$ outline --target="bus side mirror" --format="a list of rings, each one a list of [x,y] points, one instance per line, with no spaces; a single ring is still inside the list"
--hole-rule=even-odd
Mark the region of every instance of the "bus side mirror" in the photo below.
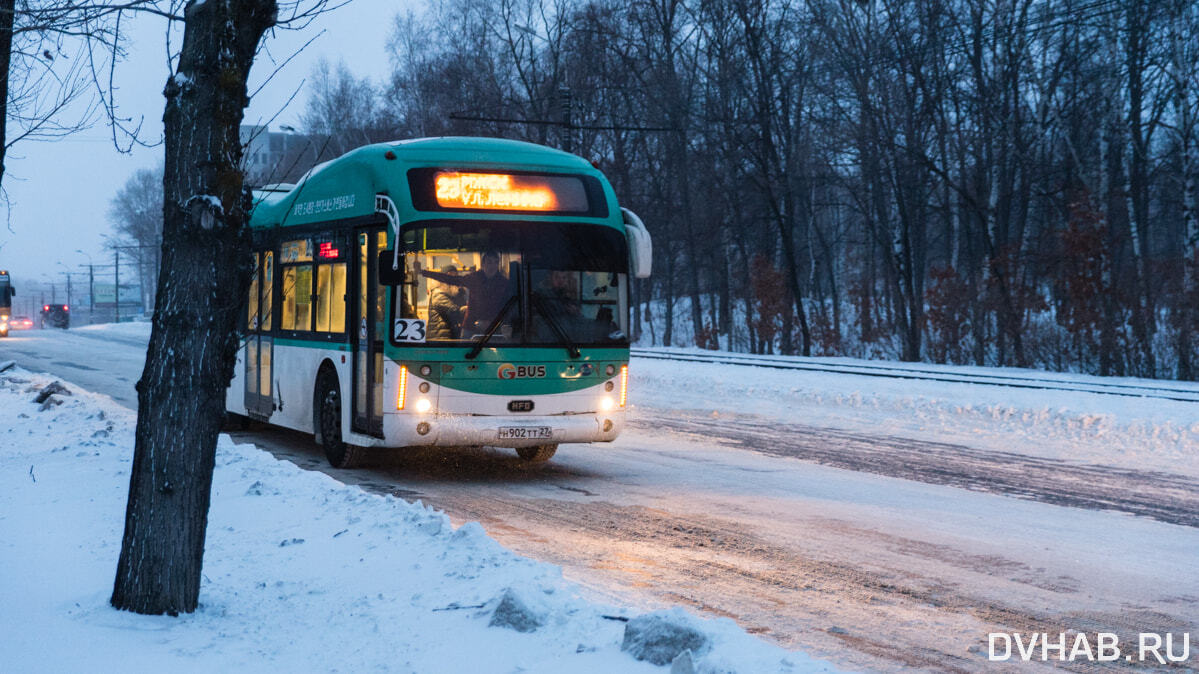
[[[625,228],[625,234],[629,249],[630,259],[630,269],[636,278],[649,278],[652,270],[652,241],[650,235],[639,217],[629,209],[621,207]]]
[[[398,286],[403,284],[405,279],[404,268],[404,259],[402,253],[397,257],[395,251],[386,249],[379,252],[377,269],[379,285],[388,286]]]

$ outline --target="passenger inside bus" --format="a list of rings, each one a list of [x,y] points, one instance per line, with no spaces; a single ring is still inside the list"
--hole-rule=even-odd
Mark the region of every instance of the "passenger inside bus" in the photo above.
[[[497,251],[489,250],[481,253],[480,268],[462,275],[430,271],[421,271],[421,275],[439,282],[465,289],[468,293],[467,304],[463,307],[462,336],[468,337],[484,332],[496,316],[512,292],[508,279],[500,270],[500,255]]]

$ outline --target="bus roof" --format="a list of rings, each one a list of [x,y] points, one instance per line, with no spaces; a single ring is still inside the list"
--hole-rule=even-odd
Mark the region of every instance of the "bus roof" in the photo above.
[[[615,227],[621,226],[620,212],[611,187],[600,171],[578,156],[536,144],[519,141],[476,137],[441,137],[397,141],[363,146],[313,168],[295,185],[275,184],[254,192],[255,203],[250,225],[255,229],[297,226],[373,215],[375,211],[375,194],[386,194],[394,201],[401,222],[424,218],[444,219],[494,217],[490,214],[416,211],[408,184],[408,169],[428,167],[543,172],[591,176],[599,180],[606,198],[608,216],[601,221]],[[597,218],[521,214],[520,219],[573,220],[595,222]]]

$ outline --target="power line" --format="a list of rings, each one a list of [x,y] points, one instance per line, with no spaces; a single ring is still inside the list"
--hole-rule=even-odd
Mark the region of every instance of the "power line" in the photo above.
[[[590,130],[650,131],[676,131],[674,127],[650,127],[615,125],[608,126],[590,125],[576,125],[561,121],[507,118],[463,115],[459,113],[450,113],[448,117],[454,120],[535,125],[539,125],[563,127],[571,129]]]

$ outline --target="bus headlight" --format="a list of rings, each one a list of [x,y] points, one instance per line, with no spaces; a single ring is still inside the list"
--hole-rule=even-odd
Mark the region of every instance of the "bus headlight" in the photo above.
[[[601,399],[600,404],[601,410],[605,411],[609,411],[615,406],[615,402],[612,397],[606,396]]]
[[[620,384],[619,405],[620,409],[625,407],[627,401],[628,365],[622,365],[620,373]]]
[[[416,402],[415,407],[416,412],[421,413],[426,413],[431,410],[432,405],[431,401],[426,398],[421,398]]]

